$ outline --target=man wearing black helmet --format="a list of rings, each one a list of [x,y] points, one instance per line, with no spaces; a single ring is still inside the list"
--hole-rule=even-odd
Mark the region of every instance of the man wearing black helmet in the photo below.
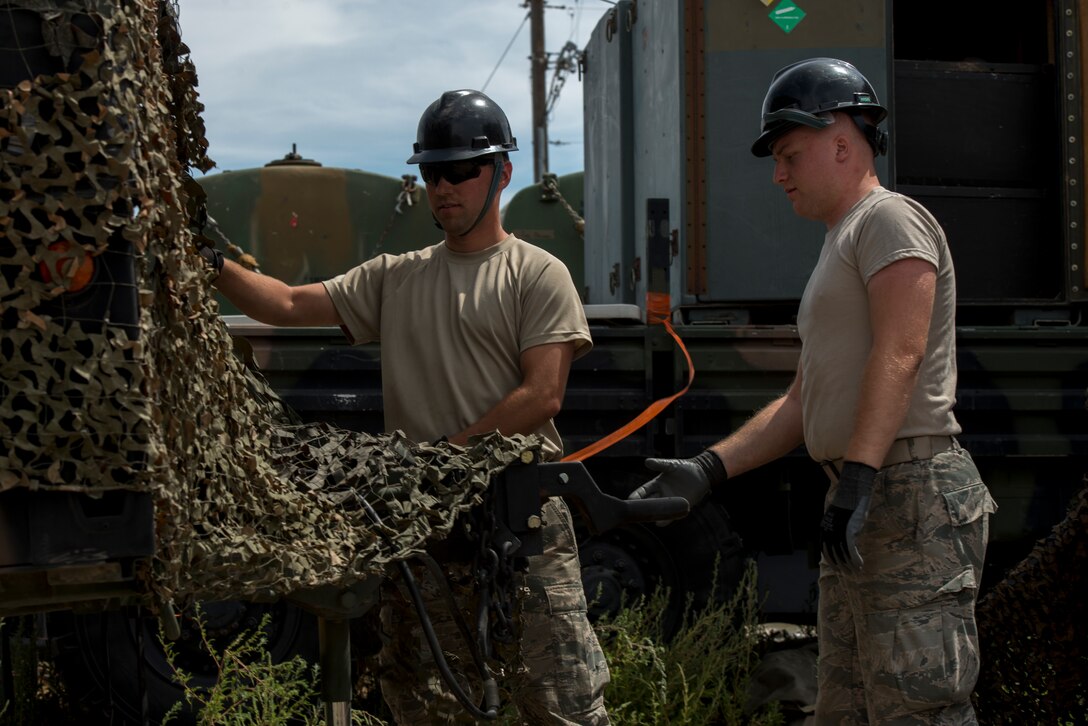
[[[411,253],[378,256],[331,280],[294,287],[249,271],[210,252],[202,252],[220,272],[215,284],[244,314],[274,325],[339,325],[353,342],[381,341],[385,425],[421,442],[443,439],[464,445],[470,436],[494,431],[540,435],[546,460],[560,458],[563,446],[552,419],[561,406],[571,361],[589,350],[592,344],[582,305],[567,268],[557,258],[506,233],[500,219],[500,194],[510,182],[512,169],[507,154],[518,149],[505,114],[489,97],[475,90],[447,91],[422,113],[410,162],[419,165],[436,225],[444,231],[444,241]],[[609,679],[607,664],[588,619],[571,516],[563,500],[553,498],[543,505],[544,555],[530,557],[528,573],[520,576],[520,640],[508,654],[498,684],[507,690],[525,721],[536,724],[608,724],[602,693]],[[382,694],[398,724],[475,723],[440,680],[418,619],[407,600],[392,586],[383,590],[381,673]],[[457,654],[449,663],[456,673],[472,667],[473,659],[439,588],[424,575],[421,589],[443,649]],[[474,613],[471,555],[444,545],[444,563],[461,610]],[[464,685],[471,689],[477,679],[467,678]]]
[[[774,182],[783,189],[796,214],[823,223],[827,230],[820,255],[801,300],[797,320],[802,346],[797,375],[787,391],[735,432],[692,459],[647,461],[660,474],[634,492],[631,497],[684,496],[694,505],[715,485],[786,454],[801,445],[822,465],[831,483],[821,524],[818,693],[815,716],[818,724],[976,724],[970,698],[980,667],[974,608],[988,534],[988,517],[996,508],[968,453],[954,439],[961,430],[952,411],[955,399],[955,276],[944,232],[924,206],[880,186],[874,158],[887,150],[887,134],[878,127],[888,114],[866,78],[848,62],[818,57],[783,67],[773,78],[762,108],[761,133],[752,146],[753,155],[774,158]]]

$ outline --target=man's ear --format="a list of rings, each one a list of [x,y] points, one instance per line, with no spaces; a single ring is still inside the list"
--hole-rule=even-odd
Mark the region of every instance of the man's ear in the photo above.
[[[840,133],[834,138],[835,150],[835,156],[836,160],[843,160],[849,151],[851,146],[851,141],[846,135]]]
[[[508,186],[512,178],[512,164],[509,160],[502,162],[502,172],[499,183],[499,188],[504,189]]]

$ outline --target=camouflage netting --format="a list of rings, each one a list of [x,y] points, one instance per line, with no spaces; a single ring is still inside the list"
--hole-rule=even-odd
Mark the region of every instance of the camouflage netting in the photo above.
[[[1083,610],[1088,599],[1088,483],[1075,496],[1065,519],[1045,539],[1039,540],[1027,558],[1011,570],[978,604],[977,611],[984,667],[974,696],[981,723],[1011,725],[1081,723],[1088,715],[1088,684],[1084,681],[1088,668],[1088,621]]]
[[[540,447],[537,439],[486,437],[470,448],[417,446],[396,435],[372,436],[297,421],[260,378],[234,356],[231,338],[220,321],[190,223],[197,213],[189,169],[210,169],[193,64],[177,30],[177,7],[157,0],[24,0],[0,5],[0,29],[10,29],[0,52],[0,487],[98,492],[123,489],[154,493],[158,550],[146,578],[157,602],[277,596],[310,585],[345,583],[376,572],[448,532],[457,514],[478,502],[493,474]],[[386,523],[375,528],[362,508],[364,498]]]

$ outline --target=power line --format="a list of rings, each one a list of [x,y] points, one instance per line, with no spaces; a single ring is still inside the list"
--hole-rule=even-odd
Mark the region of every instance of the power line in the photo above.
[[[529,13],[527,12],[524,17],[495,66],[480,90],[485,92],[487,87],[505,58],[508,52],[516,40],[529,17]]]
[[[566,8],[571,19],[570,33],[568,37],[568,42],[573,42],[578,30],[583,9],[580,0],[575,0],[574,7],[572,8]]]

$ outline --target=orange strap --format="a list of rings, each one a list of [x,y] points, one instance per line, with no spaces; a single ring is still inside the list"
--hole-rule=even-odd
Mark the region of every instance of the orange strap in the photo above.
[[[670,324],[671,306],[669,294],[661,293],[647,293],[647,318],[649,323],[661,323],[683,353],[688,367],[688,381],[682,390],[670,396],[655,401],[636,417],[622,427],[590,445],[563,458],[562,461],[581,461],[594,455],[618,442],[645,425],[675,400],[687,392],[694,379],[695,372],[690,355],[683,342]]]

